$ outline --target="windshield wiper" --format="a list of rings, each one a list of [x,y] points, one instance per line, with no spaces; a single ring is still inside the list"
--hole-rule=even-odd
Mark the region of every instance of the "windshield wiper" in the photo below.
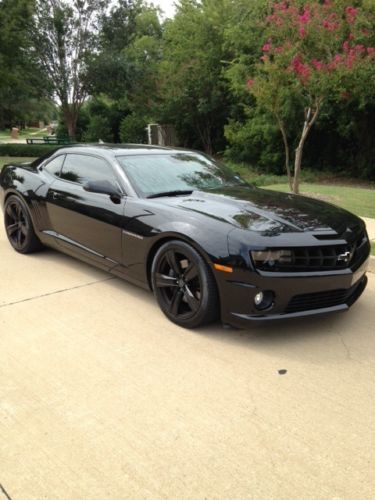
[[[187,195],[191,194],[194,191],[192,190],[173,190],[169,191],[161,192],[149,195],[147,198],[154,198],[166,196],[170,196]]]

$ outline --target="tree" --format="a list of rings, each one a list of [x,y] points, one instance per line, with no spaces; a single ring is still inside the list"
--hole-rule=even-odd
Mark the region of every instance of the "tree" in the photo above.
[[[0,128],[25,121],[30,117],[34,118],[40,108],[38,104],[39,100],[44,94],[44,81],[38,81],[37,74],[37,66],[32,54],[29,34],[32,26],[33,0],[1,0],[0,5]]]
[[[373,95],[375,88],[374,63],[375,59],[375,49],[372,45],[373,21],[366,15],[361,7],[354,7],[346,0],[327,0],[323,3],[316,1],[306,4],[297,0],[273,2],[270,15],[266,18],[265,37],[262,50],[261,62],[257,65],[252,77],[248,79],[247,84],[250,91],[255,97],[258,104],[273,114],[281,132],[285,151],[285,164],[291,190],[298,194],[303,151],[306,140],[324,105],[330,99],[346,99],[358,96],[362,97]],[[290,153],[287,122],[292,109],[302,111],[303,120],[294,156],[294,168],[293,177],[289,163]]]
[[[159,90],[161,99],[159,110],[160,120],[175,125],[180,141],[186,146],[199,148],[211,153],[224,148],[223,131],[229,111],[230,97],[228,83],[223,74],[223,62],[226,58],[224,46],[224,33],[227,21],[227,6],[231,3],[226,0],[204,0],[200,2],[193,0],[180,0],[174,19],[166,21],[163,37],[163,59],[160,66]]]
[[[52,95],[59,100],[65,123],[70,137],[74,138],[76,134],[76,128],[79,111],[88,95],[89,87],[87,79],[87,62],[90,55],[95,52],[98,36],[98,21],[108,4],[108,0],[36,0],[35,16],[34,43],[35,54],[39,61],[41,68],[41,77],[48,80]]]
[[[101,117],[105,115],[110,119],[114,139],[118,141],[121,137],[120,125],[122,120],[129,116],[130,121],[134,115],[141,123],[152,118],[155,108],[155,102],[157,98],[157,83],[158,67],[161,56],[161,40],[162,30],[156,9],[144,3],[140,0],[118,0],[101,20],[100,24],[99,43],[97,52],[91,56],[88,67],[88,79],[90,83],[90,91],[96,100],[106,104],[100,111]]]

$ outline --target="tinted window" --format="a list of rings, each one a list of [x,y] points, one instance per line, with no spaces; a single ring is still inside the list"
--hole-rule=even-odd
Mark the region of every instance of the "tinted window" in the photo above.
[[[159,192],[178,190],[201,189],[199,190],[219,188],[225,186],[233,186],[246,184],[241,179],[226,167],[205,156],[194,153],[186,152],[181,153],[150,155],[144,155],[124,156],[118,157],[119,162],[129,178],[138,193],[147,196],[153,195]]]
[[[67,154],[61,174],[61,178],[70,181],[82,184],[88,181],[105,180],[116,180],[111,167],[106,161],[96,157],[77,154]]]
[[[51,174],[56,176],[60,176],[61,167],[62,167],[64,161],[65,155],[59,155],[50,161],[43,169],[47,171]]]
[[[37,167],[51,156],[54,155],[59,148],[60,147],[57,147],[52,150],[38,158],[31,163],[32,166],[36,168]]]

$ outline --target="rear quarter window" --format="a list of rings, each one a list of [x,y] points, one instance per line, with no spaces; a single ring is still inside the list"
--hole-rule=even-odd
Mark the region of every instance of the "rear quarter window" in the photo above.
[[[63,164],[64,163],[65,155],[60,155],[54,158],[44,166],[44,170],[53,175],[57,177],[60,177]]]

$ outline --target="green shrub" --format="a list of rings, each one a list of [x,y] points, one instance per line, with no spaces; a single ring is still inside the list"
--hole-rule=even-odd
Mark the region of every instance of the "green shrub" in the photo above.
[[[109,119],[105,116],[91,116],[89,122],[87,129],[83,136],[84,142],[97,142],[101,140],[105,142],[113,142],[113,133],[112,133]]]
[[[120,139],[122,143],[139,143],[137,144],[147,143],[147,136],[146,129],[147,123],[144,119],[133,113],[127,116],[121,121],[120,130]]]
[[[247,121],[243,123],[231,120],[225,128],[225,135],[228,141],[229,145],[226,151],[226,155],[228,159],[238,162],[244,162],[259,166],[265,172],[276,174],[283,173],[284,155],[281,135],[276,126],[268,116],[263,114],[257,114],[251,109]]]
[[[61,146],[42,144],[33,145],[25,144],[0,144],[0,156],[21,157],[38,157],[50,152],[54,151],[63,146]]]

